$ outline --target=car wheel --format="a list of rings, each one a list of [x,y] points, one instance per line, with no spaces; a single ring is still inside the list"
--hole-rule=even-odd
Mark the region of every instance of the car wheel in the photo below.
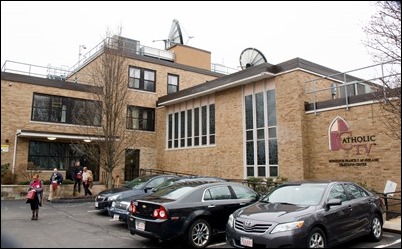
[[[199,219],[194,222],[190,227],[188,235],[188,242],[191,247],[198,248],[202,248],[206,247],[209,243],[211,239],[211,230],[210,226],[207,221],[203,220],[204,219]]]
[[[309,234],[307,242],[307,247],[310,248],[325,248],[326,246],[326,237],[324,233],[320,228],[316,227],[314,228],[313,228]]]
[[[372,241],[377,242],[381,240],[382,238],[382,234],[383,232],[382,227],[382,223],[378,215],[374,215],[371,224],[371,228],[369,236]]]

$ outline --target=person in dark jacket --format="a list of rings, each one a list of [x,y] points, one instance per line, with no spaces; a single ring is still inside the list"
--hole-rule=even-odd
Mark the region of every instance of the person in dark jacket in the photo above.
[[[74,175],[74,179],[73,177],[74,182],[73,197],[78,189],[78,194],[79,192],[80,194],[81,188],[82,179],[83,169],[80,164],[80,161],[76,161],[75,164]],[[78,185],[78,188],[77,187]]]
[[[39,174],[38,174],[34,176],[34,178],[30,183],[29,187],[29,191],[31,190],[35,191],[35,194],[33,199],[27,199],[26,203],[30,203],[32,214],[31,220],[38,220],[39,205],[40,207],[41,205],[41,201],[43,194],[43,185],[39,178]]]
[[[53,199],[53,192],[56,192],[55,198],[58,198],[61,187],[60,185],[61,185],[63,181],[63,177],[61,173],[58,172],[57,168],[54,168],[54,171],[50,178],[50,189],[49,194],[48,201],[52,201]]]

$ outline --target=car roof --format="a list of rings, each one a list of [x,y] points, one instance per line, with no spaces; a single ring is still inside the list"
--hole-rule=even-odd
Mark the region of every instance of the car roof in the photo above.
[[[355,182],[340,180],[339,180],[321,179],[304,179],[306,180],[302,180],[292,181],[286,182],[280,185],[293,185],[310,184],[322,184],[339,183],[353,183]]]

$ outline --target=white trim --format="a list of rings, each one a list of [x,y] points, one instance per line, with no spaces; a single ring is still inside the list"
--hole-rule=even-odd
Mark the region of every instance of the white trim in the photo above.
[[[305,112],[307,114],[312,114],[320,112],[335,110],[340,109],[344,109],[344,108],[360,106],[365,105],[374,104],[378,102],[373,100],[374,101],[369,101],[361,102],[353,104],[343,105],[332,107],[320,109],[313,110]]]
[[[233,87],[250,83],[259,80],[268,78],[272,78],[276,75],[268,72],[263,72],[259,74],[251,76],[247,78],[235,81],[228,84],[226,84],[216,87],[200,92],[188,95],[182,97],[167,101],[159,103],[159,105],[169,105],[174,104],[180,102],[198,97],[204,96],[215,92],[227,89]]]
[[[49,133],[37,132],[33,132],[17,130],[16,137],[39,137],[43,138],[52,137],[63,139],[67,139],[80,140],[89,139],[93,141],[104,141],[105,139],[106,138],[100,137],[91,136],[79,135],[73,135],[59,134],[53,133],[55,134]]]

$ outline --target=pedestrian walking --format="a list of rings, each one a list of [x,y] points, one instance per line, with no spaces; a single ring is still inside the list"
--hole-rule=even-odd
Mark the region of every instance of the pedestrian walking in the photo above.
[[[39,174],[37,174],[30,183],[28,192],[29,191],[33,191],[32,197],[27,198],[27,199],[26,203],[30,203],[30,207],[32,212],[32,215],[31,220],[38,220],[39,205],[40,206],[41,206],[43,193],[43,187]]]
[[[82,179],[83,169],[80,164],[80,161],[76,161],[75,164],[75,168],[73,177],[74,182],[73,195],[74,197],[77,190],[78,190],[78,194],[79,192],[80,194],[81,188]]]
[[[92,183],[93,179],[92,171],[90,169],[89,171],[87,167],[84,167],[83,170],[83,185],[85,193],[85,196],[90,195],[92,195],[92,193],[89,188]]]
[[[48,201],[53,201],[51,200],[59,198],[60,191],[62,182],[63,182],[63,178],[62,174],[58,172],[57,168],[54,168],[54,170],[52,175],[50,178],[50,189],[49,194]],[[55,197],[53,197],[53,193],[55,192]]]

